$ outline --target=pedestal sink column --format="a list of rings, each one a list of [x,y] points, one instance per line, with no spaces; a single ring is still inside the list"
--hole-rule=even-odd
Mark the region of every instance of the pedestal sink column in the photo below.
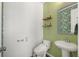
[[[69,57],[70,55],[69,51],[68,51],[64,49],[62,49],[62,57]]]
[[[73,43],[69,42],[61,41],[56,41],[55,43],[57,47],[61,49],[62,51],[62,57],[69,57],[70,56],[70,52],[74,52],[77,51],[77,45]]]

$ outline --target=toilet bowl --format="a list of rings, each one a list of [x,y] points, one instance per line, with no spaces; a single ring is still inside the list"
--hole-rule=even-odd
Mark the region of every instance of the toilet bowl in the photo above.
[[[47,52],[50,47],[50,41],[46,40],[43,40],[43,42],[37,46],[34,50],[34,55],[38,57],[45,57]]]

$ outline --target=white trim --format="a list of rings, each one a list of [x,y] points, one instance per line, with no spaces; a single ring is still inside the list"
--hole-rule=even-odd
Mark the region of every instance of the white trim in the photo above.
[[[62,9],[57,12],[60,12],[66,9],[78,4],[79,3],[74,3],[76,4],[69,5],[69,6]]]
[[[77,44],[78,42],[78,58],[79,56],[79,30],[78,32],[78,37],[77,35],[78,40]],[[79,28],[79,10],[78,12],[78,30]],[[78,4],[78,11],[79,9],[79,2]]]

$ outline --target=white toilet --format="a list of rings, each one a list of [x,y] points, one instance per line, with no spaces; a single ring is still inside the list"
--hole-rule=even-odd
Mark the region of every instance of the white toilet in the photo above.
[[[37,46],[34,50],[34,55],[38,57],[45,57],[47,52],[50,47],[50,41],[48,40],[43,40],[43,42]]]

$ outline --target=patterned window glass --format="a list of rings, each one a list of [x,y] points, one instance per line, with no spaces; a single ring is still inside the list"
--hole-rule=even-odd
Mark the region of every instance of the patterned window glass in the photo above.
[[[57,23],[58,28],[57,26],[58,33],[67,34],[69,34],[71,31],[71,9],[73,9],[77,8],[77,4],[73,5],[73,6],[68,8],[61,11],[59,9],[58,13],[57,17],[58,16],[57,20],[58,18]]]

